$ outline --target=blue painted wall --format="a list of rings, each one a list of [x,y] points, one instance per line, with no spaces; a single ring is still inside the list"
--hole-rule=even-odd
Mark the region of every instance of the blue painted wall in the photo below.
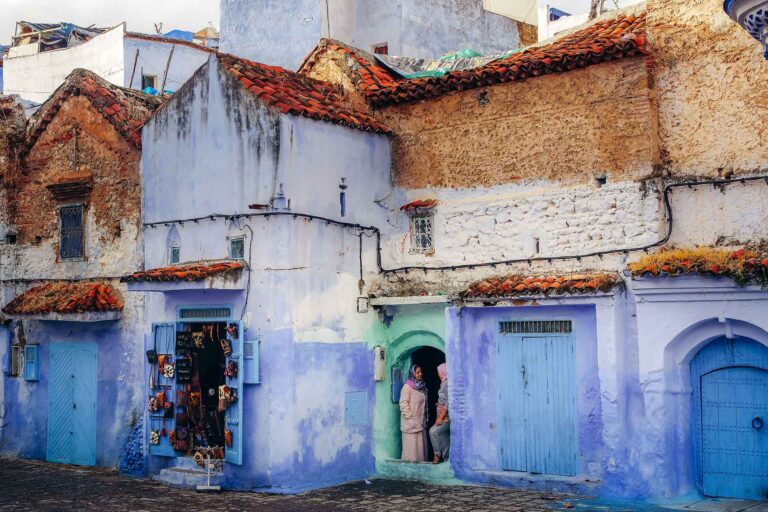
[[[98,349],[96,430],[96,464],[100,466],[116,467],[128,445],[131,431],[141,416],[142,399],[139,393],[143,379],[140,372],[142,352],[137,335],[131,331],[124,331],[118,321],[87,323],[24,320],[24,325],[27,343],[40,345],[40,381],[29,382],[20,377],[5,377],[4,399],[6,411],[5,426],[0,444],[0,453],[27,458],[45,460],[47,447],[48,385],[50,345],[56,343],[95,343]]]

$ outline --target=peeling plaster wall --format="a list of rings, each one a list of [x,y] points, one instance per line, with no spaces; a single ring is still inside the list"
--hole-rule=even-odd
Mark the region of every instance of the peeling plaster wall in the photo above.
[[[3,279],[96,279],[112,284],[125,302],[121,321],[87,323],[31,320],[22,319],[27,343],[40,345],[40,382],[28,382],[19,377],[8,377],[3,396],[6,412],[5,436],[0,439],[0,454],[45,460],[47,445],[49,351],[52,343],[95,343],[98,348],[98,377],[96,427],[96,461],[98,465],[116,467],[132,429],[142,413],[143,345],[139,342],[144,322],[144,298],[142,294],[130,294],[117,278],[142,267],[140,235],[140,150],[130,146],[83,96],[68,98],[27,154],[24,163],[4,174],[4,189],[13,191],[13,201],[4,204],[18,234],[18,245],[3,246]],[[86,258],[81,261],[58,261],[58,208],[62,203],[55,200],[45,186],[76,170],[93,173],[93,189],[88,197],[63,204],[87,204],[85,235]],[[36,283],[4,283],[2,303],[6,303]],[[78,126],[76,164],[73,131]]]
[[[221,5],[221,50],[254,60],[295,70],[322,37],[330,37],[367,50],[380,43],[388,43],[389,54],[412,57],[433,58],[465,48],[471,48],[484,53],[498,53],[517,48],[520,44],[517,22],[485,11],[481,0],[411,0],[396,2],[384,2],[372,0],[296,0],[288,2],[277,2],[273,0],[222,0]]]
[[[123,85],[124,68],[123,41],[124,24],[120,25],[80,45],[68,49],[49,51],[21,57],[10,58],[6,57],[4,61],[4,94],[19,94],[23,99],[39,103],[44,102],[75,68],[89,69],[108,81],[117,85]]]
[[[372,425],[350,426],[344,425],[344,394],[349,391],[367,391],[371,414],[373,410],[372,352],[364,337],[375,322],[375,313],[357,314],[359,238],[349,231],[323,222],[281,217],[189,222],[176,226],[183,261],[227,258],[227,237],[244,236],[250,291],[206,290],[147,294],[147,322],[174,321],[178,304],[232,304],[234,318],[244,317],[246,339],[261,339],[261,385],[247,386],[243,397],[245,430],[244,464],[240,467],[226,465],[226,485],[233,488],[278,488],[293,491],[369,476],[373,471]],[[282,182],[293,211],[364,224],[377,224],[380,208],[374,201],[391,194],[389,138],[334,125],[276,113],[266,107],[219,68],[213,58],[144,126],[142,165],[145,222],[154,222],[215,213],[228,214],[256,212],[247,205],[268,203]],[[167,244],[171,226],[144,229],[146,268],[166,265],[168,258]],[[374,239],[363,236],[364,278],[370,283],[375,271]],[[347,210],[345,218],[340,217],[339,182],[346,177]],[[150,457],[150,472],[157,472],[165,462]]]

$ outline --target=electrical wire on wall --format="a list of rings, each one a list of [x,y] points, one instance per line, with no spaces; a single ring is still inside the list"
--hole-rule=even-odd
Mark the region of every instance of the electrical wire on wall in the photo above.
[[[232,219],[280,216],[289,216],[294,219],[315,220],[331,225],[352,229],[357,235],[363,235],[376,237],[377,268],[379,273],[386,275],[415,271],[432,272],[439,272],[481,268],[495,268],[499,266],[546,261],[550,264],[554,261],[573,260],[580,262],[585,258],[597,257],[601,259],[608,255],[622,254],[627,255],[631,252],[643,252],[663,245],[670,240],[674,226],[674,217],[670,200],[670,196],[675,188],[707,186],[723,188],[731,184],[764,181],[768,185],[768,174],[748,177],[677,182],[665,185],[661,193],[665,212],[667,228],[665,235],[655,242],[639,246],[603,250],[577,254],[554,256],[541,256],[472,263],[437,266],[405,266],[393,268],[385,268],[382,264],[381,231],[377,227],[345,222],[319,216],[289,211],[275,211],[226,215],[216,214],[201,217],[145,223],[144,228],[155,228],[162,225],[167,226],[176,223],[182,225],[186,222],[215,221],[219,219],[228,220]],[[360,260],[362,266],[362,250]]]

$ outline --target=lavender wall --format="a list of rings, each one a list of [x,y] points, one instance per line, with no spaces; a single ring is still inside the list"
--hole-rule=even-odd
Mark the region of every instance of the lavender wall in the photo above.
[[[602,435],[603,426],[596,326],[596,314],[594,305],[570,305],[566,306],[526,307],[490,307],[448,308],[447,313],[447,357],[451,379],[452,441],[453,445],[451,463],[458,478],[473,482],[489,482],[502,483],[505,477],[515,477],[511,472],[499,473],[497,415],[497,399],[496,338],[499,320],[522,319],[533,320],[568,319],[573,320],[576,355],[578,431],[580,479],[598,479],[602,473],[603,448]]]

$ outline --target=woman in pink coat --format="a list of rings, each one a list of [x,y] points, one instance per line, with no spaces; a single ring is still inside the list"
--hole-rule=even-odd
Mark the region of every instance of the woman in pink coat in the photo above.
[[[427,397],[427,388],[422,378],[422,369],[417,365],[412,365],[409,371],[409,377],[401,391],[399,405],[401,413],[402,453],[402,461],[423,462],[427,457],[426,428],[428,420]]]

